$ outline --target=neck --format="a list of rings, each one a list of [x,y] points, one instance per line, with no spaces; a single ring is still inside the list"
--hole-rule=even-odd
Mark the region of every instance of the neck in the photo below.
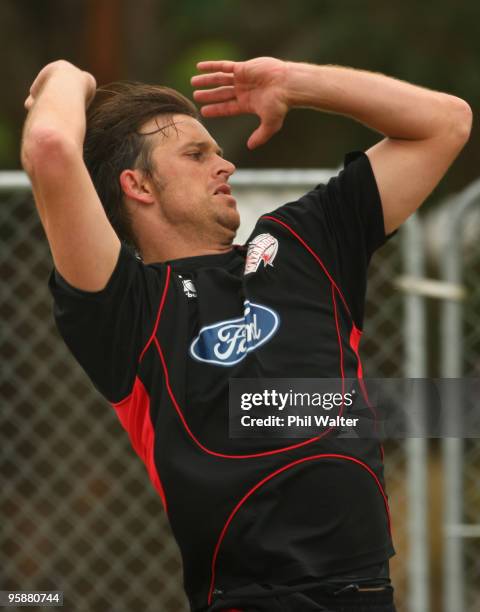
[[[232,251],[232,244],[236,234],[235,230],[219,223],[215,223],[207,228],[191,223],[185,223],[174,225],[153,217],[141,219],[137,216],[134,230],[139,239],[139,247],[144,263],[154,263],[195,256],[222,254]]]
[[[152,263],[156,263],[178,259],[197,256],[223,254],[232,250],[232,243],[222,245],[211,245],[207,246],[193,245],[182,245],[178,244],[169,248],[164,245],[159,245],[150,247],[142,247],[141,252],[143,261],[147,264]]]
[[[148,232],[142,236],[140,243],[140,249],[144,263],[152,263],[197,256],[208,255],[223,254],[232,250],[232,243],[235,236],[235,231],[223,229],[217,236],[202,235],[191,228],[186,235],[175,228],[170,227],[167,232],[164,228],[163,230],[154,232]]]

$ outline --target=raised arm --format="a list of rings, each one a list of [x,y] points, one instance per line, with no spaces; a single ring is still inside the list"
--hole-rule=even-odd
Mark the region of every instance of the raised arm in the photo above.
[[[466,102],[452,95],[429,90],[376,73],[334,66],[318,66],[300,63],[284,62],[271,58],[259,58],[245,62],[200,62],[197,68],[210,74],[193,77],[192,84],[196,87],[216,87],[195,92],[195,99],[203,104],[202,113],[206,116],[233,115],[243,113],[258,114],[262,123],[247,142],[250,148],[261,145],[280,129],[287,111],[296,107],[307,107],[348,116],[383,134],[385,138],[367,151],[381,196],[386,232],[391,233],[426,199],[441,179],[468,139],[471,127],[472,113]]]
[[[47,65],[42,69],[33,83],[25,103],[28,113],[24,128],[21,155],[22,165],[30,177],[36,204],[50,247],[57,270],[73,286],[88,291],[97,291],[104,288],[116,264],[120,247],[120,242],[108,220],[83,161],[83,143],[86,126],[85,111],[95,92],[96,83],[94,77],[65,61],[61,60]]]

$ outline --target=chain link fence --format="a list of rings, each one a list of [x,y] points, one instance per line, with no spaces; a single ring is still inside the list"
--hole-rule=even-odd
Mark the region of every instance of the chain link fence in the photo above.
[[[136,456],[113,411],[102,400],[68,352],[53,325],[47,281],[51,266],[50,253],[27,187],[0,189],[1,362],[2,492],[0,500],[3,534],[0,556],[1,590],[63,590],[66,609],[80,612],[131,611],[180,612],[188,609],[182,590],[180,560],[159,499],[151,486],[143,465]],[[403,297],[392,281],[402,273],[401,233],[376,254],[371,266],[366,325],[363,343],[364,370],[369,377],[402,377],[405,373],[406,352],[402,321],[404,316]],[[326,178],[331,172],[293,173],[282,171],[267,180],[268,173],[238,172],[234,187],[248,219],[238,241],[244,240],[253,219]],[[406,559],[408,555],[406,457],[404,442],[398,441],[386,445],[387,488],[390,499],[397,557],[391,562],[399,612],[407,612]]]
[[[465,568],[466,608],[468,612],[480,611],[480,486],[479,482],[480,468],[480,441],[476,439],[464,440],[462,468],[463,482],[463,496],[464,504],[463,523],[476,527],[473,537],[466,537],[464,544]],[[480,303],[480,250],[476,248],[469,248],[466,253],[464,264],[464,275],[463,282],[468,297],[464,305],[464,324],[463,328],[464,352],[463,376],[480,378],[480,327],[479,323]],[[478,206],[466,216],[464,227],[473,227],[480,228],[480,211]]]
[[[447,210],[448,222],[443,243],[444,250],[442,274],[445,281],[456,284],[465,298],[442,305],[442,337],[447,337],[454,330],[451,340],[443,344],[443,376],[480,378],[480,328],[479,324],[480,302],[480,250],[478,246],[478,233],[480,229],[480,183],[478,179],[454,198]],[[475,612],[480,609],[480,489],[479,485],[480,463],[480,439],[451,439],[444,440],[443,453],[445,480],[445,514],[444,529],[445,549],[444,572],[445,591],[444,598],[446,612]]]

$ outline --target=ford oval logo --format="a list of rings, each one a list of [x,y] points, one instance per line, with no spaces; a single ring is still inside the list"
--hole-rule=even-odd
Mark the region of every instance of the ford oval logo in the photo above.
[[[190,347],[190,353],[193,358],[199,361],[225,366],[232,366],[244,359],[246,355],[266,342],[274,335],[278,328],[280,320],[278,314],[268,307],[246,301],[244,303],[244,317],[219,322],[202,328]]]

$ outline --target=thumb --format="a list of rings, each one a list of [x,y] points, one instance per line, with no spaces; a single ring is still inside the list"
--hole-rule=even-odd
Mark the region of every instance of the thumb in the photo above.
[[[247,147],[252,150],[266,143],[274,134],[280,130],[283,124],[283,116],[278,116],[276,117],[267,119],[265,118],[261,118],[261,122],[258,128],[252,133],[247,142]]]

